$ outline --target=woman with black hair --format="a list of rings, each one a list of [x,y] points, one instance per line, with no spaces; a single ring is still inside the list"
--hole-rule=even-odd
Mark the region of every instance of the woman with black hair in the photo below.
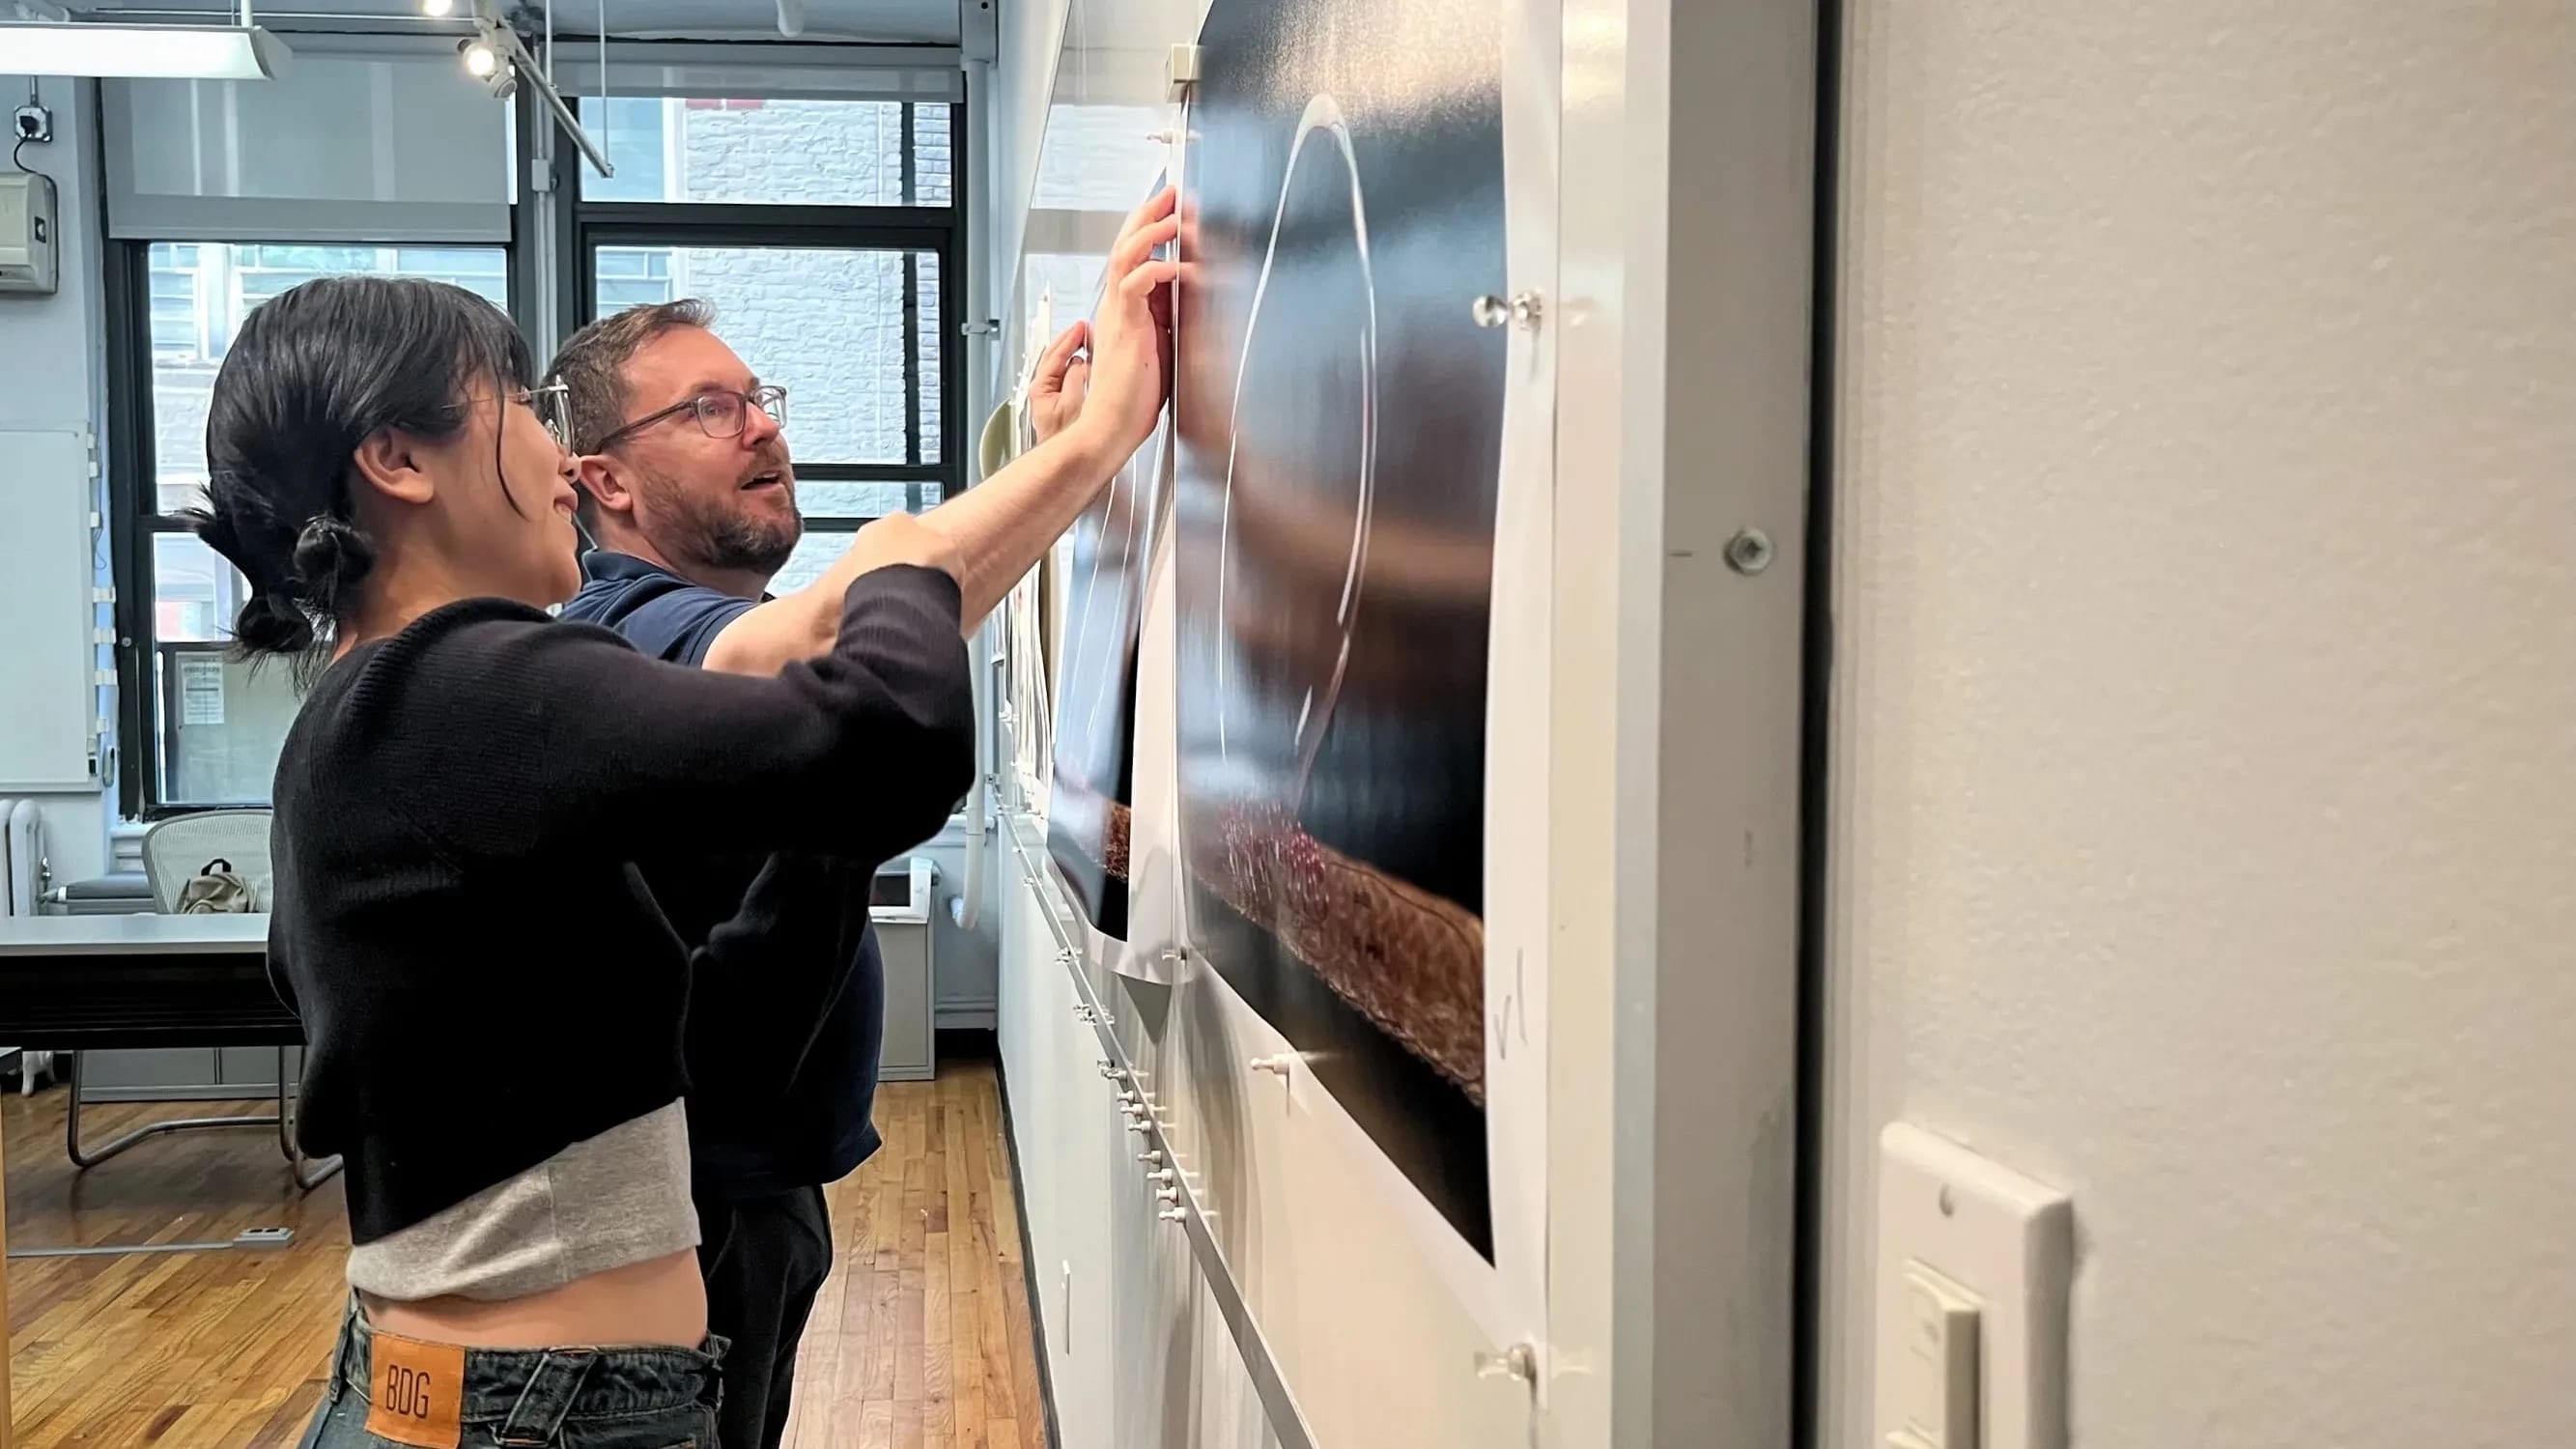
[[[526,349],[505,315],[469,292],[429,281],[352,277],[309,282],[252,312],[216,379],[208,430],[211,482],[196,527],[254,586],[236,631],[245,652],[295,657],[313,680],[276,772],[271,963],[308,1033],[298,1133],[307,1152],[345,1158],[354,1301],[311,1444],[655,1449],[715,1443],[716,1343],[707,1343],[678,1064],[688,960],[629,861],[639,840],[687,835],[710,852],[797,849],[882,860],[936,832],[971,781],[970,688],[950,546],[910,517],[872,523],[851,546],[872,565],[849,588],[834,649],[765,680],[667,665],[642,657],[611,632],[547,617],[578,586],[572,460],[547,425]]]

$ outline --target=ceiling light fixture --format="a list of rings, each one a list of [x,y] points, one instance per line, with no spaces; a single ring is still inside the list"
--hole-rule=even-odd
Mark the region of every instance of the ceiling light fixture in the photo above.
[[[254,22],[250,0],[242,0],[235,25],[55,23],[0,23],[0,54],[6,54],[9,71],[28,74],[85,77],[260,80],[280,78],[291,65],[292,50]]]
[[[420,10],[424,16],[435,19],[448,17],[454,13],[454,0],[420,0]]]
[[[613,176],[615,171],[598,143],[585,130],[516,31],[500,17],[495,0],[475,0],[477,35],[458,45],[467,72],[484,83],[494,97],[506,100],[515,94],[522,81],[529,85],[568,136],[602,177]]]

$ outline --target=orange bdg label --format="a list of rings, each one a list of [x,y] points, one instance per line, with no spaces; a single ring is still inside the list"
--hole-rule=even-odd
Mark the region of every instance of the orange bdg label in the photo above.
[[[378,1333],[371,1338],[371,1405],[366,1428],[373,1435],[418,1449],[458,1449],[461,1439],[461,1420],[466,1350],[462,1346],[425,1343]]]

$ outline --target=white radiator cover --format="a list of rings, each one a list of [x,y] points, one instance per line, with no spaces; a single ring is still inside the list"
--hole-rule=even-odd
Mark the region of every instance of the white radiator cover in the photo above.
[[[0,797],[0,915],[37,915],[38,900],[47,883],[42,840],[42,816],[32,799]]]
[[[49,884],[43,844],[43,818],[33,799],[0,797],[0,916],[38,915],[40,897]],[[51,1052],[31,1052],[19,1064],[23,1092],[31,1092],[36,1079],[51,1067]],[[17,1054],[15,1046],[0,1045],[0,1061]]]

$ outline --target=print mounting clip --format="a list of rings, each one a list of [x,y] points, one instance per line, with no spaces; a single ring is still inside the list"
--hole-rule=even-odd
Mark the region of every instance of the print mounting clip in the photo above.
[[[1200,78],[1201,48],[1193,44],[1174,44],[1168,49],[1166,64],[1167,99],[1175,102],[1188,99]]]

